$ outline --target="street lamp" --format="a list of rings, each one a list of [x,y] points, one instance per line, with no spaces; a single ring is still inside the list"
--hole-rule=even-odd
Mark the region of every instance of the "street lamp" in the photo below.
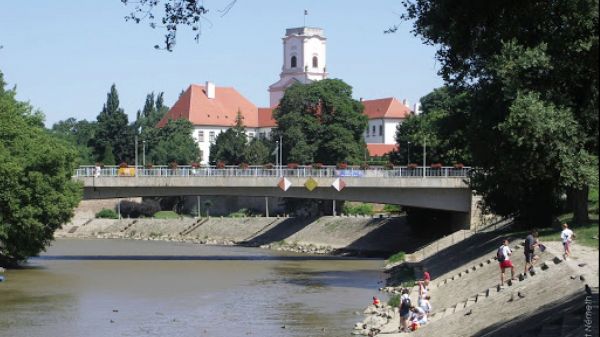
[[[407,141],[407,148],[408,152],[407,159],[407,167],[410,163],[410,146],[411,142],[409,141]]]
[[[145,155],[146,141],[144,140],[142,141],[143,145],[143,158],[142,156],[143,165],[144,169],[146,166]]]

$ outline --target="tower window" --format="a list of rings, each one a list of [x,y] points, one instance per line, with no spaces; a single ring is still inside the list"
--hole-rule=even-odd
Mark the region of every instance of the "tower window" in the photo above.
[[[291,68],[296,68],[297,66],[297,60],[296,56],[292,56],[291,59]]]
[[[318,58],[317,56],[313,56],[312,61],[312,67],[314,68],[318,68]]]

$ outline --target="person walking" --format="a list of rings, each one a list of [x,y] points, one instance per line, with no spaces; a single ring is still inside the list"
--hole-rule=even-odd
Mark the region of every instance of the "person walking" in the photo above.
[[[564,249],[564,253],[563,256],[566,261],[571,254],[571,244],[573,239],[575,239],[575,234],[572,230],[568,228],[568,224],[563,222],[562,227],[561,238],[563,245]]]
[[[501,271],[500,280],[501,278],[500,286],[504,286],[505,272],[506,269],[510,268],[511,272],[511,280],[515,279],[514,271],[514,267],[510,259],[512,252],[509,246],[509,239],[504,239],[502,245],[498,248],[497,255],[498,260]]]
[[[534,253],[535,249],[539,244],[538,237],[539,235],[537,229],[532,229],[530,233],[525,240],[525,245],[524,249],[525,261],[524,271],[523,275],[526,276],[528,271],[533,271],[534,259]]]

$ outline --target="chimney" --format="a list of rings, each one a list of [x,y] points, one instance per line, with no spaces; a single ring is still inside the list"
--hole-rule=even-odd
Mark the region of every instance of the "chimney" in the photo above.
[[[406,98],[402,100],[402,104],[406,106],[408,108],[410,108],[408,100]]]
[[[363,97],[360,97],[359,101],[362,102],[363,102]]]
[[[215,97],[215,85],[213,82],[207,81],[206,80],[206,84],[205,88],[206,94],[209,99],[214,99]]]

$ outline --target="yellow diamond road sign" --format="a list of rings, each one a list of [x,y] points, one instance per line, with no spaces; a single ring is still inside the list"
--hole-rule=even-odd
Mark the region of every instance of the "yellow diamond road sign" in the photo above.
[[[316,188],[318,187],[318,183],[311,177],[305,182],[304,186],[305,186],[307,190],[312,191]]]

